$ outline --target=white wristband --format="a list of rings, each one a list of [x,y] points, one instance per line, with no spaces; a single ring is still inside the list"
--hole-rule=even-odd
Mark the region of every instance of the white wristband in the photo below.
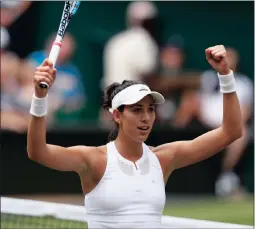
[[[236,85],[234,75],[232,69],[231,72],[229,74],[225,75],[220,75],[218,72],[218,76],[220,85],[220,91],[223,93],[231,93],[236,91]]]
[[[38,117],[42,117],[46,115],[47,114],[48,100],[48,95],[44,96],[46,97],[40,98],[36,97],[35,94],[34,94],[32,98],[31,106],[30,110],[30,114],[32,114],[34,116]]]

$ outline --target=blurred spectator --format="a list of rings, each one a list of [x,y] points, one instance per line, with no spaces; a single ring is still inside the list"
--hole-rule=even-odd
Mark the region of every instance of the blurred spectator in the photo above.
[[[153,84],[152,88],[159,91],[165,95],[166,101],[163,105],[158,106],[158,117],[159,121],[163,122],[168,121],[168,123],[172,119],[179,104],[180,97],[183,95],[187,96],[190,91],[188,90],[196,88],[200,86],[200,80],[199,73],[189,70],[184,70],[185,57],[185,53],[184,40],[182,36],[178,34],[173,34],[168,40],[165,46],[161,49],[160,58],[160,70],[159,77],[153,78]]]
[[[133,2],[128,5],[126,17],[128,28],[112,37],[106,45],[104,52],[104,76],[102,80],[102,88],[106,87],[112,83],[117,82],[121,83],[125,80],[137,80],[146,81],[147,77],[151,76],[157,68],[158,60],[158,48],[161,26],[159,22],[157,7],[152,2],[140,1],[136,2]],[[108,121],[111,119],[111,115],[107,112],[101,110],[101,119]]]
[[[7,27],[7,28],[11,26],[14,21],[18,18],[29,8],[32,3],[31,1],[12,1],[4,0],[6,1],[1,1],[1,26]]]
[[[30,23],[35,22],[34,20],[39,17],[36,14],[36,6],[35,2],[31,1],[9,0],[5,0],[1,2],[1,26],[5,27],[8,31],[10,33],[11,41],[10,45],[8,49],[13,52],[17,54],[21,58],[26,57],[31,50],[33,50],[36,38],[35,33],[36,35],[36,23]]]
[[[182,74],[183,74],[183,66],[185,61],[184,46],[184,40],[182,36],[178,34],[173,34],[168,40],[166,44],[162,49],[161,54],[161,75],[165,77],[176,77]]]
[[[119,33],[111,38],[106,45],[104,53],[104,70],[103,87],[106,87],[114,82],[122,83],[123,80],[143,80],[145,76],[154,71],[157,65],[158,53],[156,24],[157,16],[157,10],[154,4],[150,2],[132,2],[127,9],[127,22],[128,26],[127,30]]]
[[[7,49],[10,42],[10,35],[8,31],[5,27],[1,26],[1,51],[3,52]]]
[[[52,102],[50,103],[53,107],[49,107],[49,113],[47,116],[49,119],[49,123],[56,124],[68,121],[72,124],[78,123],[80,119],[80,112],[84,105],[85,101],[85,93],[84,86],[81,74],[79,70],[71,61],[73,55],[75,50],[75,42],[73,37],[70,33],[66,33],[62,43],[62,47],[56,64],[57,74],[56,81],[52,88],[49,91],[49,96]],[[27,76],[33,76],[36,67],[42,63],[44,59],[48,57],[53,42],[55,38],[55,34],[52,34],[46,42],[44,50],[35,51],[28,56],[24,64],[22,73],[24,78]]]
[[[15,54],[9,51],[8,50],[8,46],[10,42],[10,37],[8,31],[3,27],[1,27],[1,129],[8,129],[13,131],[20,132],[27,130],[28,114],[28,109],[24,110],[22,105],[18,103],[20,99],[18,95],[20,90],[20,86],[17,79],[20,71],[21,61],[19,57]]]
[[[223,158],[221,170],[222,172],[216,184],[216,193],[220,195],[228,195],[236,193],[240,191],[239,183],[239,179],[233,171],[235,167],[238,163],[251,137],[249,125],[246,123],[251,119],[253,104],[253,82],[245,75],[238,72],[239,55],[235,49],[228,47],[227,51],[231,69],[235,72],[236,86],[237,95],[240,103],[243,121],[243,137],[234,142],[227,148]],[[176,125],[183,127],[187,126],[193,118],[197,117],[203,125],[209,128],[217,128],[221,124],[223,116],[223,105],[222,94],[219,90],[219,83],[217,73],[211,70],[209,70],[202,73],[201,88],[199,94],[194,94],[188,97],[185,97],[179,109],[177,118],[176,119]]]

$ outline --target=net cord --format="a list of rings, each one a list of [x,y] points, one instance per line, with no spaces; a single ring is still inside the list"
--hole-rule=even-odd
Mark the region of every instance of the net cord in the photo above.
[[[52,216],[58,219],[79,221],[83,222],[87,222],[86,209],[82,206],[74,205],[59,203],[48,202],[35,200],[22,199],[5,197],[1,197],[1,213],[13,214],[17,215],[38,216]],[[209,221],[177,217],[166,216],[162,216],[162,227],[165,228],[241,228],[245,229],[254,228],[254,227],[247,225],[234,224]]]

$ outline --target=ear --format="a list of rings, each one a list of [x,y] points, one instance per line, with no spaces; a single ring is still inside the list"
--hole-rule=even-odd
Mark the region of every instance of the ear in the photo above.
[[[114,112],[112,113],[114,121],[118,124],[120,123],[120,112],[116,109],[112,111]]]

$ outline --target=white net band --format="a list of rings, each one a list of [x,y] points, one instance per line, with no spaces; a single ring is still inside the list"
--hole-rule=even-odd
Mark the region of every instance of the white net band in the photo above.
[[[20,215],[24,216],[39,217],[51,216],[62,220],[67,220],[83,222],[87,222],[86,211],[84,207],[75,205],[55,203],[49,202],[21,199],[1,197],[1,215],[6,214],[19,216]],[[232,224],[201,220],[190,219],[177,217],[163,216],[162,219],[162,227],[165,228],[248,228],[253,228],[253,226]],[[72,225],[70,223],[70,227],[65,223],[64,228],[72,228]],[[13,217],[13,224],[17,223]]]

